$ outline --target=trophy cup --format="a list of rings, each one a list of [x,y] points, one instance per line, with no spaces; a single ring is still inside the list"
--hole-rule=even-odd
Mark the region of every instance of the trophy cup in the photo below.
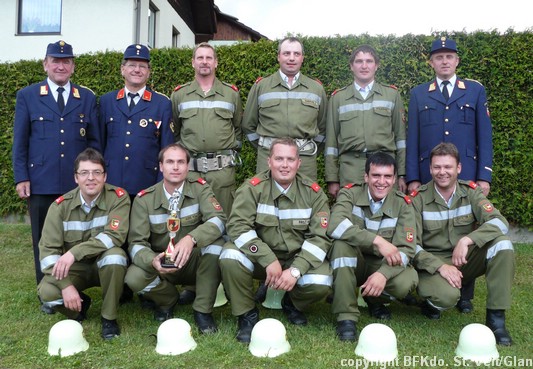
[[[176,188],[169,201],[169,209],[170,213],[167,219],[167,229],[169,232],[169,241],[164,257],[162,261],[161,266],[165,268],[175,268],[174,262],[171,260],[172,254],[174,250],[174,240],[180,228],[179,209],[178,207],[179,203],[179,197],[180,195]]]

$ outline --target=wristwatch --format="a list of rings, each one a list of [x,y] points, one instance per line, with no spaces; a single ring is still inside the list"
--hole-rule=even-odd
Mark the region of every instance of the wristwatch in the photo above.
[[[293,268],[290,268],[290,272],[293,277],[297,279],[299,279],[301,277],[301,273],[299,269],[295,267],[291,267]]]
[[[195,247],[197,243],[197,240],[190,234],[187,235],[190,236],[192,241],[194,245]]]

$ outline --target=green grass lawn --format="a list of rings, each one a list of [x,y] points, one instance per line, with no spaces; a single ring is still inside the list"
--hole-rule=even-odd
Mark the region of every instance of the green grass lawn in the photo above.
[[[93,300],[88,320],[83,322],[84,334],[91,347],[86,351],[66,358],[52,357],[47,354],[48,332],[53,325],[64,318],[60,314],[46,315],[40,312],[35,287],[31,243],[31,234],[29,225],[12,225],[0,224],[0,253],[2,264],[0,275],[0,368],[140,368],[319,368],[356,367],[355,343],[342,343],[335,338],[335,318],[330,312],[330,305],[324,302],[316,305],[308,314],[309,324],[305,327],[290,326],[281,311],[261,308],[261,318],[277,318],[285,324],[292,351],[276,358],[256,358],[249,353],[247,346],[235,341],[236,323],[228,305],[216,308],[214,314],[219,327],[219,333],[204,337],[197,333],[190,306],[175,308],[175,316],[187,320],[193,328],[193,335],[198,345],[195,350],[178,356],[160,356],[155,351],[158,322],[154,321],[151,311],[141,309],[137,299],[119,309],[119,323],[123,332],[120,337],[111,341],[103,341],[100,337],[100,314],[101,300],[99,287],[87,291]],[[470,323],[485,323],[485,280],[481,277],[476,284],[475,308],[472,314],[464,315],[452,310],[445,312],[440,320],[431,321],[420,315],[418,308],[405,306],[398,303],[391,304],[393,319],[386,323],[395,331],[398,342],[399,357],[397,365],[386,367],[413,368],[451,368],[476,367],[473,363],[468,366],[453,358],[461,328]],[[533,304],[533,244],[516,244],[515,248],[517,255],[517,272],[513,289],[513,308],[507,314],[507,326],[514,340],[512,347],[497,347],[503,362],[492,367],[497,368],[533,367],[533,337],[531,319]],[[378,321],[369,317],[367,310],[363,309],[358,327],[359,331],[366,325]]]

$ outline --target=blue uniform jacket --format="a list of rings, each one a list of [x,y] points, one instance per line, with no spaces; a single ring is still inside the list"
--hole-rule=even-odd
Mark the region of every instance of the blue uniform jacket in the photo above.
[[[456,145],[460,154],[462,170],[458,178],[466,180],[482,180],[491,182],[493,149],[492,144],[492,129],[489,114],[485,89],[479,82],[470,80],[457,79],[451,96],[447,104],[435,80],[431,82],[419,85],[411,90],[408,114],[406,173],[406,182],[419,181],[423,184],[432,179],[429,170],[429,158],[431,150],[438,144],[442,142],[450,142]]]
[[[129,194],[134,194],[157,183],[161,178],[159,169],[158,154],[161,149],[167,145],[175,141],[170,127],[172,118],[172,105],[169,98],[152,90],[146,89],[140,100],[130,112],[124,89],[120,89],[106,94],[101,97],[99,103],[99,123],[103,136],[104,156],[107,168],[107,183],[124,188]]]
[[[46,80],[21,89],[17,94],[14,127],[14,139],[12,153],[15,183],[30,181],[31,187],[31,193],[40,195],[65,193],[76,187],[74,179],[74,162],[78,154],[89,146],[101,151],[100,134],[97,120],[96,97],[91,90],[72,83],[70,94],[63,112],[61,113]]]

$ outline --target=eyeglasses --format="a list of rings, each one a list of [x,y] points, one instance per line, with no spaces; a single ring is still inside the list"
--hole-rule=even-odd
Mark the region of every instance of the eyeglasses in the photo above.
[[[75,173],[81,178],[85,178],[90,177],[91,173],[94,178],[99,178],[103,176],[105,172],[101,170],[83,170]]]
[[[145,64],[131,64],[129,63],[124,66],[130,69],[134,69],[138,68],[142,70],[146,70],[149,69],[149,66]]]

